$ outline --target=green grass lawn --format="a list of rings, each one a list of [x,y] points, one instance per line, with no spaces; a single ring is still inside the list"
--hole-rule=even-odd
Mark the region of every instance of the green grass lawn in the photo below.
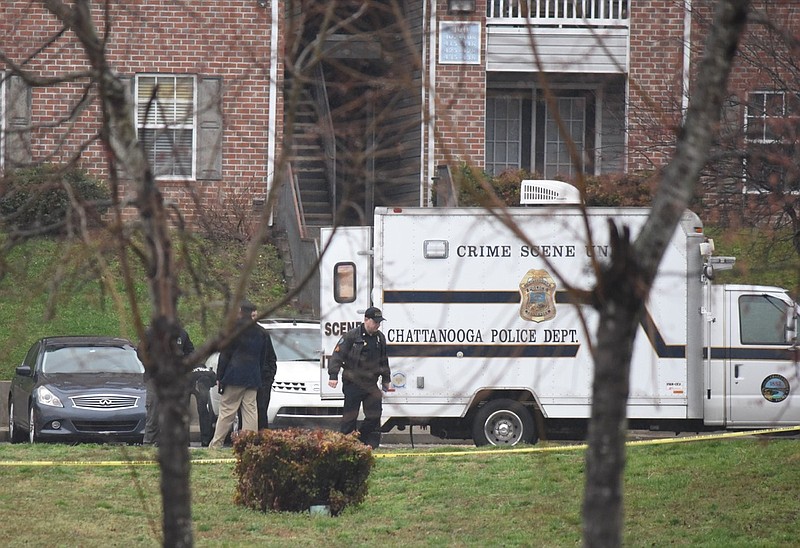
[[[366,503],[335,518],[295,514],[263,514],[237,507],[233,502],[236,481],[230,461],[193,465],[192,479],[195,543],[199,546],[580,546],[584,458],[582,450],[490,454],[460,447],[454,455],[427,455],[424,449],[407,456],[380,449]],[[800,439],[747,439],[629,447],[625,483],[625,546],[800,546]],[[160,497],[156,465],[107,466],[102,462],[153,460],[153,448],[86,445],[0,445],[0,541],[3,546],[160,546]],[[79,253],[64,253],[51,239],[28,243],[9,259],[0,282],[0,341],[0,379],[9,379],[30,345],[42,335],[89,333],[134,336],[127,309],[108,288],[122,289],[118,280],[103,286],[93,274],[96,263]],[[233,287],[238,270],[238,249],[197,249],[210,287]],[[284,295],[279,259],[273,247],[265,245],[265,255],[248,293],[262,303]],[[771,269],[726,273],[719,282],[743,281],[795,287],[796,260],[760,262]],[[200,297],[189,293],[181,300],[180,313],[197,345],[215,328],[214,318],[202,317]],[[200,449],[192,451],[193,458],[232,458],[231,450],[212,451]],[[135,279],[137,295],[144,300],[147,293],[143,278]],[[718,247],[719,254],[738,253],[730,242]],[[54,461],[43,467],[33,462]]]
[[[334,518],[290,513],[258,513],[233,504],[235,485],[231,450],[192,450],[192,458],[207,461],[192,467],[193,513],[196,546],[575,546],[581,544],[581,502],[583,495],[584,451],[580,449],[535,452],[490,452],[450,447],[431,455],[432,449],[378,450],[365,503]],[[629,446],[626,472],[624,542],[626,546],[797,546],[800,538],[800,440],[792,438],[739,438],[660,445]],[[107,466],[108,461],[146,461],[155,458],[154,448],[112,446],[4,445],[0,445],[0,538],[5,546],[157,546],[160,541],[160,501],[157,466],[146,464]],[[33,461],[55,461],[45,466],[34,465]],[[29,461],[5,467],[9,461]]]

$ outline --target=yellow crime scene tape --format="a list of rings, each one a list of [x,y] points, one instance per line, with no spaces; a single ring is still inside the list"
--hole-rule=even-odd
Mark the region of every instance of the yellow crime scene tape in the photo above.
[[[539,445],[521,448],[443,451],[421,452],[375,453],[375,458],[426,457],[454,457],[463,456],[550,452],[578,451],[588,449],[588,443],[564,445]],[[651,439],[645,440],[632,440],[625,443],[627,447],[671,444],[734,438],[751,436],[781,434],[800,430],[800,426],[743,431],[726,432],[703,435]],[[80,466],[84,467],[147,466],[159,465],[157,460],[83,461],[0,461],[0,467],[57,467]],[[236,458],[204,458],[191,460],[189,464],[196,465],[219,464],[232,464],[236,463]]]

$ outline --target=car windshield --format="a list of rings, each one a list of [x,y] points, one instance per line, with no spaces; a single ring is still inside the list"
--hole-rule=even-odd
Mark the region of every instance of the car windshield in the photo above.
[[[143,373],[144,369],[134,350],[117,347],[86,346],[88,347],[69,347],[46,350],[42,365],[42,371],[47,374],[66,373]]]
[[[320,350],[321,340],[319,331],[316,329],[292,329],[270,328],[268,331],[270,335],[277,358],[280,361],[318,360],[320,355]]]

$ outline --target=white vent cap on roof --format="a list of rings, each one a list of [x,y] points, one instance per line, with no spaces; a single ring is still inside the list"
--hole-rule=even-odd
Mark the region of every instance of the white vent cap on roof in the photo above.
[[[580,204],[580,193],[576,187],[565,182],[554,180],[523,180],[521,183],[520,196],[520,205],[572,204]]]

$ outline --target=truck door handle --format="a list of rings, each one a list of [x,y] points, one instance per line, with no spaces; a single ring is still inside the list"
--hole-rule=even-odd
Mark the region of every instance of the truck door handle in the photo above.
[[[739,378],[739,372],[740,364],[736,364],[734,367],[734,378]]]

